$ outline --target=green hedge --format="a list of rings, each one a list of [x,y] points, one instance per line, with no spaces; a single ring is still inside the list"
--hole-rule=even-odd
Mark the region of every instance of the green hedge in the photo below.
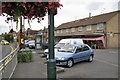
[[[33,61],[32,60],[32,52],[18,52],[17,55],[18,63],[29,62]]]
[[[6,34],[2,34],[3,39],[7,40],[9,42],[13,42],[14,38],[13,40],[13,35],[11,34],[4,33]]]

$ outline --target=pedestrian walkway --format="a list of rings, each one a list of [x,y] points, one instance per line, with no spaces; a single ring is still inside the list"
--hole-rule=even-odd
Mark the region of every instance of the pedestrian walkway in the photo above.
[[[45,78],[46,80],[47,76],[47,68],[46,59],[44,58],[43,57],[42,51],[40,50],[32,50],[33,54],[33,61],[28,63],[18,63],[18,64],[12,77],[13,78]],[[64,68],[60,68],[58,66],[56,71],[59,72],[63,72],[64,70]]]
[[[18,63],[18,64],[14,73],[12,77],[13,78],[47,78],[47,65],[45,63],[45,58],[41,58],[42,54],[39,53],[39,55],[36,51],[36,54],[34,50],[33,55],[33,61],[28,63]]]

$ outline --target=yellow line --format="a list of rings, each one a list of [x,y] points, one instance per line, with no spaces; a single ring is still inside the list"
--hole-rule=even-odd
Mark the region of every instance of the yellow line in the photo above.
[[[12,59],[12,55],[9,55],[9,57],[7,57],[5,61],[5,65],[7,65],[10,61]],[[10,47],[12,51],[9,53],[12,54],[12,53],[14,50],[14,49],[11,45]]]
[[[10,46],[10,47],[12,51],[10,52],[14,51],[14,50],[13,46]]]
[[[11,51],[9,55],[5,60],[4,63],[3,63],[0,65],[0,72],[4,68],[4,65],[6,66],[11,60],[12,59],[12,54],[13,54],[14,49],[16,49],[13,46],[10,46],[11,49]],[[5,64],[3,65],[3,64]]]
[[[10,55],[7,59],[6,57],[5,64],[6,66],[10,61],[12,59],[12,55]]]
[[[0,67],[0,72],[3,68],[3,64],[1,64]]]

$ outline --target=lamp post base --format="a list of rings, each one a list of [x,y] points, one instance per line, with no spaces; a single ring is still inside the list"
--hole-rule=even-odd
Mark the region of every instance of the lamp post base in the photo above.
[[[53,59],[49,59],[47,62],[47,70],[48,74],[47,72],[48,76],[48,80],[56,80],[56,61]]]

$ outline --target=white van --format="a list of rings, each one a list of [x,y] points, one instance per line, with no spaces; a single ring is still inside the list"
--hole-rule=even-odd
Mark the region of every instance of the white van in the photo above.
[[[68,44],[75,44],[80,45],[84,44],[82,39],[76,38],[69,38],[67,39],[61,39],[54,47],[54,51],[56,54],[57,50],[58,49],[59,49],[64,46]],[[48,52],[48,49],[44,50],[44,56],[47,56]]]

